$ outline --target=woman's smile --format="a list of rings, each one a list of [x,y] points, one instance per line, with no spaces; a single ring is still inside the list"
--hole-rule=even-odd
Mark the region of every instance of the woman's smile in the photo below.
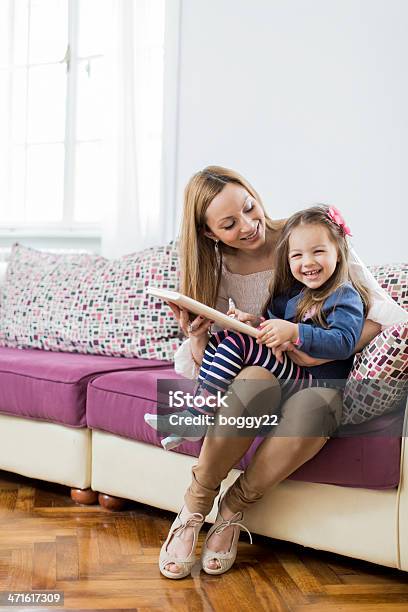
[[[260,225],[260,221],[257,221],[255,229],[250,235],[242,238],[239,240],[244,240],[248,242],[254,242],[258,240],[260,232],[259,233]]]

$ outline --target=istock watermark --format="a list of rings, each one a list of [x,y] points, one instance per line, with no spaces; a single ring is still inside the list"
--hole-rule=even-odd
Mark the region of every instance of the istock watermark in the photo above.
[[[276,389],[271,389],[269,384],[266,388],[263,381],[237,381],[225,391],[216,390],[212,392],[206,387],[200,387],[196,381],[186,380],[159,380],[157,390],[157,418],[154,423],[159,435],[163,436],[200,437],[207,435],[228,436],[245,435],[253,437],[266,434],[279,424],[279,413],[270,409],[276,404]],[[278,393],[280,398],[280,389]]]
[[[181,390],[174,391],[170,390],[168,393],[168,406],[171,408],[207,408],[210,410],[220,409],[221,407],[228,408],[228,400],[229,392],[223,393],[221,391],[217,391],[215,395],[194,395],[194,393],[188,392]]]
[[[263,426],[275,426],[279,423],[277,415],[270,415],[254,416],[246,415],[236,416],[219,413],[212,415],[193,415],[187,412],[184,412],[167,415],[169,425],[175,428],[181,428],[184,430],[191,426],[206,427],[212,426],[225,427],[235,427],[238,429],[242,429],[246,428],[252,430],[258,429]]]
[[[153,401],[150,410],[156,420],[154,424],[159,436],[201,437],[206,435],[227,436],[231,437],[242,436],[319,437],[390,437],[400,438],[402,434],[408,384],[407,380],[371,379],[355,381],[351,379],[313,381],[312,387],[302,388],[297,380],[274,381],[237,379],[223,392],[218,390],[213,392],[199,387],[197,381],[182,379],[161,379],[157,385],[157,401]]]

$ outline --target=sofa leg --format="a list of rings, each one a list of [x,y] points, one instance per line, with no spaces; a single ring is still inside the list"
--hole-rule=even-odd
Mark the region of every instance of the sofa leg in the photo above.
[[[98,497],[98,492],[94,491],[90,488],[84,489],[75,488],[71,488],[71,498],[75,503],[89,505],[97,503]]]
[[[113,511],[117,511],[122,510],[125,505],[126,501],[125,499],[121,498],[102,493],[99,493],[98,498],[99,504],[104,508]]]

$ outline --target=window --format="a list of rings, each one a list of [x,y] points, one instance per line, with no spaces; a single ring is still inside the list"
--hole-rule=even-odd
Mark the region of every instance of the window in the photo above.
[[[98,229],[104,196],[100,178],[103,171],[104,103],[105,73],[105,42],[109,26],[109,11],[112,3],[119,0],[1,0],[0,5],[0,228],[73,230]],[[156,184],[148,172],[160,175],[161,122],[154,121],[155,128],[145,130],[147,158],[151,149],[152,164],[145,170],[148,184]],[[160,4],[158,15],[151,14],[150,23],[160,24],[151,39],[151,53],[155,71],[163,69],[164,3]],[[151,112],[161,117],[161,109],[152,108]]]
[[[96,226],[99,220],[97,185],[94,174],[98,172],[103,125],[101,120],[99,91],[103,72],[103,36],[107,5],[106,0],[12,0],[1,3],[0,20],[5,31],[1,33],[1,106],[0,110],[1,136],[0,225],[12,227],[52,227],[70,229],[88,224]]]

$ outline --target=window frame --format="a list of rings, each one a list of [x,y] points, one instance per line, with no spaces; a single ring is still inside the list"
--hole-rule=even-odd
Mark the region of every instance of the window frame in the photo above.
[[[87,238],[100,237],[102,232],[102,224],[98,222],[85,223],[74,221],[75,170],[77,142],[88,142],[76,140],[77,93],[78,85],[78,68],[80,63],[91,59],[103,57],[103,55],[78,56],[79,25],[79,0],[67,0],[68,29],[66,53],[60,61],[28,64],[24,66],[51,65],[65,62],[66,68],[65,125],[64,130],[64,171],[62,217],[61,222],[54,222],[34,224],[30,223],[0,223],[0,237],[51,237],[68,238],[72,237]],[[9,31],[14,31],[14,19],[13,0],[9,0]],[[11,66],[9,79],[12,80],[12,74],[17,67]],[[9,107],[11,107],[11,101],[9,96]],[[26,141],[25,147],[30,146]],[[40,144],[46,144],[45,140]],[[11,97],[11,86],[9,95]]]
[[[161,179],[161,202],[163,210],[172,210],[173,214],[167,220],[169,234],[173,236],[177,229],[178,223],[176,217],[177,208],[178,148],[180,79],[180,70],[182,7],[182,0],[166,0],[165,13],[163,96],[166,101],[163,106]],[[68,166],[64,173],[64,217],[60,223],[44,223],[33,225],[28,223],[0,224],[0,247],[9,245],[16,240],[23,238],[25,243],[32,243],[37,247],[39,242],[45,246],[55,246],[55,238],[62,244],[75,247],[82,244],[98,245],[95,250],[99,251],[104,229],[104,223],[73,223],[74,200],[73,183],[67,186],[69,172],[74,172],[75,143],[73,103],[76,107],[76,90],[77,80],[74,82],[71,70],[67,77],[67,90],[71,87],[71,99],[67,94],[65,103],[71,105],[66,114],[66,122],[70,126],[66,127],[64,147],[68,147],[67,131],[74,135],[71,139],[70,158],[64,162]],[[79,22],[79,0],[68,0],[68,46],[71,56],[71,65],[77,76],[79,61],[86,58],[75,57],[78,46]],[[13,25],[11,9],[9,11],[9,28]],[[9,0],[10,7],[15,0]],[[65,195],[70,189],[70,196]],[[66,56],[59,61],[67,60]],[[72,62],[73,57],[77,60]]]

